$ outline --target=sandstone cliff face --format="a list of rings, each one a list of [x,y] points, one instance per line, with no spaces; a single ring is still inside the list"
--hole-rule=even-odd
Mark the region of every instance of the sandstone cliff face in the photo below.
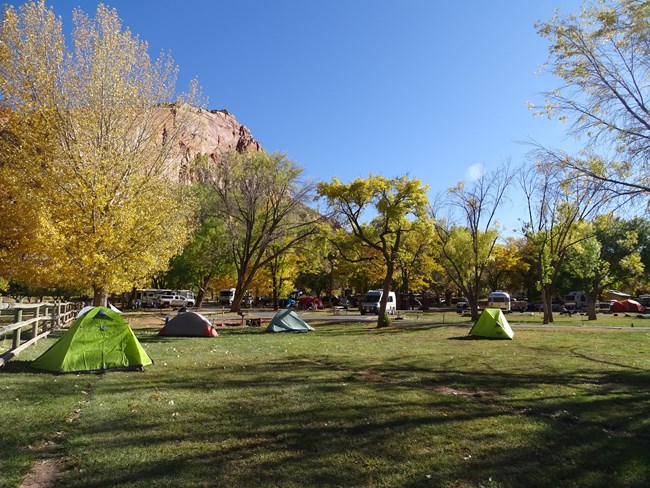
[[[165,118],[171,116],[172,120],[182,115],[183,120],[182,128],[177,136],[178,144],[178,151],[174,156],[175,162],[174,167],[178,169],[178,180],[187,182],[196,179],[197,175],[193,170],[192,163],[198,156],[206,156],[209,164],[217,164],[229,153],[233,151],[241,152],[258,151],[262,150],[260,143],[256,141],[247,127],[239,123],[234,116],[226,110],[206,110],[190,107],[180,108],[172,107],[162,109],[166,111]]]

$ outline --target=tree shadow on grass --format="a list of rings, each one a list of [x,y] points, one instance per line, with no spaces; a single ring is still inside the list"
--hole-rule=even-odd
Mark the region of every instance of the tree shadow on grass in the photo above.
[[[650,478],[650,378],[647,372],[577,369],[559,373],[545,371],[524,374],[515,372],[432,367],[421,364],[382,364],[360,370],[359,362],[342,363],[326,357],[290,358],[257,365],[248,363],[244,372],[230,368],[210,381],[204,370],[189,374],[151,377],[129,383],[128,395],[141,388],[143,392],[164,392],[164,399],[153,401],[145,397],[133,413],[107,409],[77,426],[71,449],[78,460],[88,450],[99,451],[91,465],[80,464],[81,471],[68,471],[61,486],[109,486],[134,485],[165,486],[177,479],[189,485],[240,486],[412,486],[489,484],[489,479],[504,486],[547,486],[616,487],[644,486]],[[102,383],[102,395],[107,399],[126,395],[122,382]],[[186,398],[169,406],[167,398]],[[139,409],[158,412],[154,415],[140,414]],[[117,460],[110,452],[122,452]],[[144,460],[139,463],[129,462],[129,458]],[[523,396],[509,392],[531,392]]]
[[[65,454],[72,464],[57,486],[409,486],[490,486],[490,480],[502,486],[647,487],[650,473],[650,378],[646,370],[595,358],[569,347],[555,352],[573,366],[551,367],[525,365],[509,370],[493,358],[502,345],[488,339],[482,347],[437,340],[438,351],[428,357],[403,348],[386,357],[358,354],[331,356],[324,351],[259,359],[257,355],[213,364],[181,361],[137,375],[106,375],[95,389],[66,439]],[[26,381],[11,394],[23,399],[51,381]],[[202,338],[183,343],[179,354],[201,353]],[[76,390],[59,391],[62,383],[49,385],[49,395],[73,395]],[[375,330],[355,325],[354,334],[375,337]],[[279,343],[299,336],[278,334],[263,343]],[[151,343],[180,344],[176,339],[150,336]],[[544,359],[546,351],[541,348],[525,356]],[[17,372],[35,372],[25,360]],[[316,334],[338,334],[338,328],[331,327]],[[472,336],[444,337],[453,340],[477,340]],[[393,328],[392,334],[403,334],[414,329]],[[461,361],[446,357],[466,353]]]

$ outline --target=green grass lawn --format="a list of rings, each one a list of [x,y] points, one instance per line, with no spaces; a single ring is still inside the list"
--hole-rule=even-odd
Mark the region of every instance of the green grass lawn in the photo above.
[[[53,375],[31,371],[28,364],[56,339],[48,339],[24,352],[0,371],[2,390],[0,486],[17,487],[35,461],[58,459],[60,471],[56,487],[162,486],[285,487],[325,486],[434,487],[637,487],[650,486],[650,331],[631,327],[629,318],[611,316],[609,324],[624,330],[580,328],[554,329],[519,329],[514,315],[509,318],[515,329],[514,341],[467,340],[470,321],[449,315],[435,320],[401,323],[379,330],[372,324],[347,323],[315,325],[316,331],[306,334],[266,334],[255,328],[226,328],[219,338],[157,338],[155,323],[136,316],[129,321],[155,363],[143,372],[113,372],[101,375]],[[574,315],[565,325],[582,325]]]

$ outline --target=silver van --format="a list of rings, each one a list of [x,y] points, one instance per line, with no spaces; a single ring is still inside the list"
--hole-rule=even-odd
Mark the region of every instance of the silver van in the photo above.
[[[383,294],[383,290],[369,290],[365,295],[360,306],[360,313],[363,315],[367,313],[379,314],[380,302]],[[388,295],[386,307],[386,313],[391,314],[395,314],[396,310],[396,296],[394,292],[388,292]]]

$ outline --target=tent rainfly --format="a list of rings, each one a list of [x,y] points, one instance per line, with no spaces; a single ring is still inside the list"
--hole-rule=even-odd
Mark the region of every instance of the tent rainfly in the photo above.
[[[306,332],[315,330],[305,322],[294,312],[290,310],[284,310],[279,312],[274,316],[266,330],[268,332]]]
[[[61,373],[78,372],[102,372],[112,369],[141,369],[145,366],[153,363],[122,316],[107,307],[95,307],[76,319],[66,334],[30,364],[34,368]]]
[[[159,332],[159,336],[171,336],[194,337],[217,337],[219,334],[207,318],[200,314],[195,312],[185,312],[179,314],[168,322],[165,325]]]
[[[628,312],[637,313],[642,313],[645,311],[644,307],[640,303],[635,300],[629,299],[623,300],[616,301],[610,305],[610,312],[615,313],[624,313]]]
[[[499,339],[512,339],[514,334],[506,318],[501,309],[495,308],[485,308],[482,313],[470,331],[468,335],[479,337]]]

